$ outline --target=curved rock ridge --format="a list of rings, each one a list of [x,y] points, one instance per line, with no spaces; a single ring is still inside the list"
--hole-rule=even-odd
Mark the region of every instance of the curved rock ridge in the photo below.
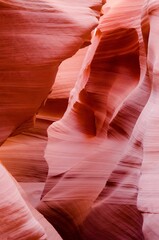
[[[3,93],[1,97],[1,102],[4,106],[1,111],[0,126],[3,126],[7,120],[6,128],[1,132],[1,141],[5,140],[15,129],[26,122],[27,128],[31,121],[30,120],[46,98],[51,88],[54,81],[59,64],[65,59],[72,56],[85,42],[89,40],[88,36],[98,23],[97,17],[100,15],[99,9],[102,5],[102,1],[88,1],[87,5],[83,1],[76,4],[69,5],[70,1],[55,1],[20,1],[0,1],[1,13],[1,36],[0,47],[1,51],[0,64],[1,77],[0,86]],[[23,111],[25,105],[25,113],[21,114]]]
[[[57,230],[64,240],[105,240],[158,239],[159,233],[157,225],[158,215],[158,165],[157,161],[158,157],[158,81],[158,46],[156,40],[158,36],[158,24],[159,14],[158,1],[144,0],[127,1],[123,0],[118,1],[110,0],[103,6],[103,14],[92,39],[92,43],[88,49],[76,83],[70,94],[68,107],[63,117],[48,128],[48,142],[45,153],[45,157],[49,167],[48,175],[41,202],[37,208]]]
[[[101,7],[104,1],[100,0],[77,1],[75,2],[68,0],[64,1],[44,0],[37,1],[31,0],[24,1],[16,0],[0,0],[0,53],[0,88],[1,92],[0,97],[0,142],[1,144],[6,140],[8,136],[16,134],[23,131],[32,125],[35,115],[47,97],[51,89],[54,82],[58,67],[63,60],[74,55],[77,50],[83,46],[90,44],[90,38],[92,30],[97,26]],[[20,192],[13,178],[9,175],[4,167],[0,164],[0,193],[1,197],[0,204],[0,239],[38,240],[51,239],[61,239],[55,229],[34,209],[29,207]]]

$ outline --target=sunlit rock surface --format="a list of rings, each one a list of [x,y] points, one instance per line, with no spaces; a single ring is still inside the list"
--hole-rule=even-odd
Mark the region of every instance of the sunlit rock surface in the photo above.
[[[0,3],[0,67],[0,88],[1,92],[0,97],[0,139],[1,145],[9,136],[17,134],[27,129],[32,125],[35,115],[46,99],[52,87],[59,65],[63,60],[72,56],[80,48],[89,44],[91,37],[91,31],[97,26],[100,15],[100,9],[104,1],[75,1],[66,0],[52,1],[50,0],[46,1],[42,0],[38,1],[26,0],[28,1],[12,0],[1,0]],[[2,165],[0,167],[0,240],[10,239],[15,240],[30,239],[34,240],[55,239],[60,240],[61,238],[53,227],[31,206],[19,186]],[[19,144],[18,142],[18,148],[11,150],[10,159],[16,157],[20,160],[18,149],[19,147],[21,153],[28,156],[21,158],[33,161],[34,152],[32,147],[30,154],[25,152],[23,135]],[[29,174],[20,169],[16,171],[25,176]],[[44,168],[44,173],[39,174],[45,176],[48,168]],[[38,144],[37,153],[43,149]],[[29,169],[25,166],[26,160],[22,164],[26,171]],[[29,141],[34,147],[34,138]],[[14,169],[21,166],[15,164]]]
[[[15,1],[0,1],[0,8],[2,19],[1,23],[0,48],[2,53],[0,59],[0,76],[1,98],[0,113],[1,143],[9,136],[16,134],[29,127],[33,116],[38,112],[37,119],[35,127],[8,139],[1,148],[0,157],[8,170],[15,178],[21,186],[12,178],[1,164],[0,168],[0,235],[2,240],[8,239],[91,240],[159,240],[159,234],[158,220],[159,216],[159,189],[158,185],[159,175],[158,161],[159,155],[159,133],[158,129],[159,115],[158,101],[159,95],[158,88],[158,46],[159,2],[155,0],[108,0],[100,14],[100,9],[104,1],[69,0],[49,1]],[[48,126],[48,140],[45,132]],[[38,110],[44,101],[45,106]],[[91,38],[92,45],[86,47],[90,42]]]
[[[54,226],[64,239],[110,240],[117,239],[158,239],[159,233],[157,225],[158,213],[158,142],[158,84],[157,80],[158,74],[158,47],[157,43],[158,35],[158,1],[122,1],[108,1],[103,10],[104,14],[101,19],[88,50],[77,81],[70,95],[68,108],[62,119],[51,125],[48,130],[48,142],[45,153],[45,157],[49,168],[48,176],[38,209]]]

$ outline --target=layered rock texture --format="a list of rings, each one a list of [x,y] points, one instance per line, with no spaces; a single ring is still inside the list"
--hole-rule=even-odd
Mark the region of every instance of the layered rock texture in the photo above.
[[[0,46],[1,51],[0,64],[0,76],[1,98],[0,113],[1,143],[11,136],[1,147],[0,156],[5,166],[0,165],[0,240],[11,239],[88,240],[159,240],[158,220],[159,216],[159,189],[158,185],[159,171],[158,167],[159,149],[158,141],[159,137],[158,123],[159,119],[158,100],[159,96],[158,89],[159,64],[158,60],[159,14],[159,2],[155,0],[110,0],[106,2],[98,0],[55,0],[26,1],[10,0],[0,2],[1,25]],[[37,112],[35,127],[27,130]],[[18,136],[12,137],[20,132]]]
[[[91,31],[97,26],[100,15],[100,11],[103,1],[63,1],[46,1],[42,0],[38,1],[2,0],[0,3],[0,65],[0,88],[1,92],[0,99],[0,142],[2,143],[10,136],[22,132],[32,124],[34,117],[40,107],[46,99],[52,87],[60,63],[65,59],[72,56],[80,48],[90,43]],[[0,169],[0,240],[11,239],[35,239],[62,239],[56,231],[43,217],[43,216],[29,206],[24,198],[18,185],[1,164]],[[17,152],[13,151],[14,155],[9,158],[16,158]],[[33,160],[33,156],[28,158]],[[37,147],[37,155],[39,151]]]

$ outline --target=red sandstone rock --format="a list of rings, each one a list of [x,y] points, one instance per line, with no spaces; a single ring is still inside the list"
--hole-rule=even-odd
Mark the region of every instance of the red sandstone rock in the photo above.
[[[1,54],[0,59],[0,86],[1,92],[0,99],[1,103],[0,108],[0,142],[2,143],[6,140],[8,136],[22,132],[32,124],[34,116],[49,94],[57,72],[59,64],[65,59],[72,56],[81,47],[90,40],[90,34],[97,24],[101,8],[103,1],[72,1],[68,0],[50,1],[46,1],[42,0],[38,1],[0,0],[0,50]],[[40,217],[36,220],[21,195],[12,179],[3,166],[1,164],[0,169],[0,193],[1,197],[0,206],[0,235],[1,239],[51,239],[61,239],[52,226],[52,235],[47,235],[48,229],[51,226]],[[44,226],[43,228],[40,223]]]
[[[67,110],[62,119],[51,125],[48,130],[49,137],[45,155],[49,168],[48,176],[41,203],[38,208],[55,227],[64,239],[85,239],[89,240],[142,239],[158,239],[159,233],[154,219],[158,219],[158,205],[156,200],[158,196],[155,192],[157,175],[158,171],[153,163],[158,157],[158,132],[157,128],[158,110],[157,111],[158,87],[157,79],[158,73],[158,48],[156,42],[158,35],[157,25],[158,19],[158,1],[121,1],[108,1],[103,10],[105,14],[101,18],[98,28],[89,48],[77,82],[71,93]]]
[[[0,232],[3,240],[10,236],[10,239],[45,239],[86,240],[96,240],[137,239],[158,240],[159,232],[157,223],[159,210],[158,201],[158,57],[158,34],[159,4],[157,0],[136,0],[132,1],[122,0],[108,0],[103,9],[103,14],[88,49],[75,85],[71,91],[69,98],[69,104],[63,117],[48,128],[48,140],[45,155],[49,170],[45,186],[38,209],[56,229],[61,234],[61,238],[49,223],[31,207],[25,195],[16,182],[14,183],[4,168],[0,167],[1,182],[0,221]],[[86,45],[90,40],[90,33],[97,23],[96,14],[100,8],[102,1],[82,1],[53,1],[49,0],[47,4],[42,1],[36,3],[32,1],[25,1],[20,8],[20,1],[10,1],[11,5],[2,0],[1,3],[3,16],[1,40],[2,39],[3,58],[0,58],[1,77],[2,102],[8,108],[2,108],[0,122],[2,141],[22,124],[21,131],[38,109],[50,90],[60,62],[71,56],[81,47]],[[72,85],[68,72],[59,70],[56,84],[49,100],[66,99],[69,89]],[[51,102],[39,114],[39,118],[51,119],[61,116],[61,109],[51,112]],[[66,79],[68,83],[59,90],[60,83],[59,79]],[[10,146],[3,147],[2,156]],[[7,35],[7,28],[15,34]],[[6,213],[9,225],[5,225]],[[12,45],[7,45],[10,40],[14,41]],[[8,202],[12,203],[12,207],[8,206]],[[25,228],[22,227],[25,219]],[[40,16],[45,16],[42,21]],[[18,149],[23,151],[24,147]],[[15,152],[16,147],[11,152]],[[26,234],[31,234],[28,238]]]

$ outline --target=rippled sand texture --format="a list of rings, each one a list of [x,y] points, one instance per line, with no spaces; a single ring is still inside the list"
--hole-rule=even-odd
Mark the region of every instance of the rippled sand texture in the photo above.
[[[34,116],[49,94],[57,72],[59,64],[65,59],[72,56],[80,47],[88,45],[90,41],[91,31],[96,27],[100,13],[100,9],[104,1],[98,1],[92,0],[84,1],[78,0],[74,2],[69,0],[57,0],[59,1],[43,0],[36,1],[28,0],[0,0],[0,101],[0,143],[4,142],[8,136],[17,134],[33,124]],[[42,240],[46,239],[53,240],[60,240],[61,238],[56,231],[35,209],[30,206],[21,190],[14,179],[10,175],[2,165],[0,167],[0,239],[4,240],[8,239],[13,240]]]
[[[158,98],[158,43],[159,1],[149,0],[136,0],[132,1],[122,0],[109,0],[103,8],[104,14],[101,18],[84,61],[77,81],[70,95],[68,108],[62,119],[51,125],[48,130],[48,142],[45,155],[49,168],[48,176],[43,193],[43,197],[38,209],[58,231],[64,240],[140,240],[145,239],[150,240],[159,239],[158,216],[159,207],[158,202],[158,170],[158,141],[159,137],[158,130],[159,117]]]

